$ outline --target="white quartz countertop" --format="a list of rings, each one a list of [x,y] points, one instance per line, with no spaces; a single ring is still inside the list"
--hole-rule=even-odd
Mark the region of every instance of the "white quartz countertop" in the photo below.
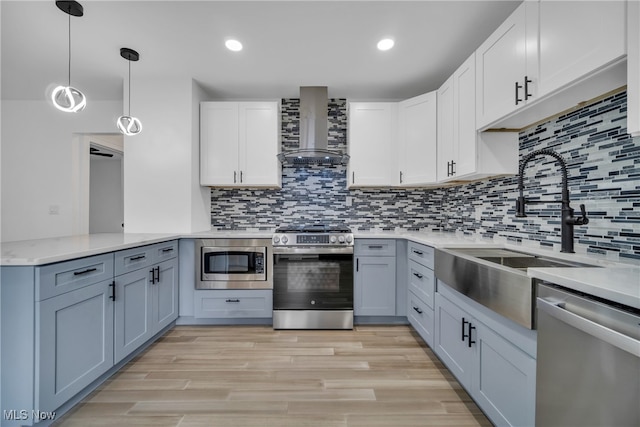
[[[640,310],[640,267],[628,266],[619,266],[603,268],[531,268],[527,270],[528,276],[543,280],[571,289],[636,308]]]
[[[530,277],[550,282],[609,300],[640,309],[640,263],[632,261],[619,262],[601,255],[581,253],[565,254],[549,249],[493,240],[474,235],[467,235],[451,233],[407,231],[355,231],[354,235],[356,239],[405,239],[437,248],[486,247],[505,248],[595,265],[600,268],[530,268],[527,273]],[[1,255],[0,266],[37,266],[136,247],[181,238],[261,238],[270,239],[274,232],[270,230],[250,231],[239,231],[235,230],[212,231],[178,234],[105,233],[0,243]]]
[[[0,244],[1,252],[1,266],[36,266],[79,258],[151,244],[175,239],[179,237],[173,234],[149,234],[127,233],[100,233],[94,234],[30,240],[11,242],[4,242]]]

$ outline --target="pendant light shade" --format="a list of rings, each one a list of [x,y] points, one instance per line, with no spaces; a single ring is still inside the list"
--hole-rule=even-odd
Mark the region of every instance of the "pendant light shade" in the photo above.
[[[86,106],[86,96],[79,90],[71,86],[71,16],[79,17],[83,16],[83,8],[81,4],[76,1],[56,1],[56,6],[62,11],[69,15],[69,29],[68,38],[69,42],[68,59],[68,82],[67,86],[59,85],[54,89],[51,95],[51,99],[55,107],[60,110],[66,112],[75,112],[82,111]]]
[[[142,124],[138,118],[131,116],[130,108],[131,102],[131,61],[139,61],[139,54],[135,50],[128,48],[120,48],[120,55],[125,59],[129,61],[128,96],[128,115],[123,115],[118,118],[117,122],[117,126],[120,132],[128,136],[133,136],[139,134],[142,130]]]

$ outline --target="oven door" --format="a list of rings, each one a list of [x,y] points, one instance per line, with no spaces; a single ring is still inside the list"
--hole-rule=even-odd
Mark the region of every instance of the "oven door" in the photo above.
[[[353,310],[353,250],[326,248],[292,248],[290,249],[279,249],[274,255],[273,280],[273,310]]]
[[[266,280],[265,260],[266,254],[266,248],[262,247],[203,247],[201,251],[202,262],[201,263],[201,281],[262,281]]]

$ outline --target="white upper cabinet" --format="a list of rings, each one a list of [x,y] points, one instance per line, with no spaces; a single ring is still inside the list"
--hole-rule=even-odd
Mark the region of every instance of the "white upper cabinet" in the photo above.
[[[524,1],[513,13],[476,51],[477,77],[477,128],[483,130],[491,127],[520,129],[620,87],[627,83],[624,62],[626,51],[626,23],[627,1],[582,1],[578,2],[541,0],[537,1]]]
[[[272,187],[279,188],[281,184],[281,166],[276,156],[280,145],[280,113],[279,102],[201,102],[200,143],[201,175],[200,184],[206,186],[229,187]]]
[[[446,181],[452,176],[451,171],[452,163],[457,155],[457,151],[454,147],[454,93],[453,84],[454,78],[453,75],[437,90],[438,103],[437,118],[437,181]],[[475,116],[473,121],[475,125]]]
[[[628,102],[627,117],[627,132],[634,136],[640,136],[640,2],[631,0],[628,4],[628,57],[627,61],[628,73],[627,98]]]
[[[536,83],[538,96],[544,96],[580,78],[584,75],[623,57],[626,52],[625,42],[626,34],[626,1],[582,1],[578,3],[570,1],[540,1],[538,10],[538,46],[539,64]]]
[[[477,121],[478,127],[483,127],[525,105],[529,98],[533,96],[531,82],[532,76],[530,71],[535,69],[535,64],[527,64],[534,56],[535,46],[527,42],[527,14],[530,10],[531,2],[525,1],[516,9],[476,51],[477,91]]]
[[[476,95],[475,54],[472,54],[438,90],[438,182],[477,179],[492,176],[517,173],[518,161],[518,136],[516,132],[482,133],[476,132]]]
[[[348,167],[348,187],[386,187],[394,185],[399,181],[395,175],[397,160],[396,152],[397,148],[397,102],[350,102],[348,108],[348,152],[350,156]]]
[[[399,153],[399,170],[398,177],[400,186],[426,185],[433,184],[437,181],[436,169],[437,161],[437,94],[435,91],[400,102],[398,106],[399,122],[398,131]]]

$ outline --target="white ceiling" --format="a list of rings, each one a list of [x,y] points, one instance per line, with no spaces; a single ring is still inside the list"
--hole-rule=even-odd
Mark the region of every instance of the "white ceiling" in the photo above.
[[[128,69],[127,61],[120,57],[119,48],[129,47],[140,52],[140,61],[132,63],[131,69],[134,92],[136,80],[151,76],[185,76],[193,78],[215,99],[236,99],[297,97],[299,85],[329,86],[329,96],[364,100],[403,99],[436,89],[522,1],[451,1],[109,1],[83,0],[84,17],[71,17],[72,56],[71,83],[94,100],[120,100]],[[1,95],[3,99],[44,99],[54,83],[67,83],[68,16],[57,8],[54,1],[1,1]],[[237,37],[244,45],[244,50],[235,54],[224,47],[225,37]],[[381,37],[393,37],[396,43],[392,51],[380,52],[374,47]]]

